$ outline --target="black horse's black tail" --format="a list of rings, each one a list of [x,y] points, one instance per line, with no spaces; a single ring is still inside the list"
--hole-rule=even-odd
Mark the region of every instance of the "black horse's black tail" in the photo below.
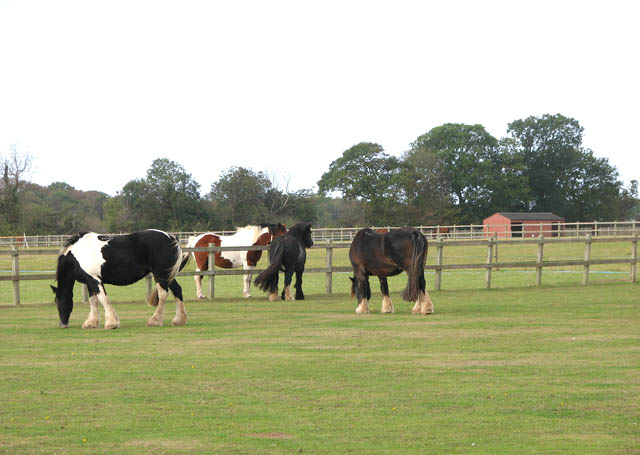
[[[410,267],[407,271],[408,275],[408,282],[403,294],[403,299],[406,301],[417,301],[420,292],[424,290],[420,282],[424,283],[424,267],[426,260],[427,246],[427,242],[424,236],[418,230],[411,233],[412,253],[412,259]]]
[[[282,265],[284,254],[284,242],[271,243],[271,248],[269,254],[271,263],[268,268],[261,272],[254,281],[254,285],[263,291],[267,291],[271,293],[277,292],[278,274]]]

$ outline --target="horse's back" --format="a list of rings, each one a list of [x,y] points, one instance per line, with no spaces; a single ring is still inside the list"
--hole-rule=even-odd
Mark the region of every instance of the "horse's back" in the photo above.
[[[167,233],[157,230],[146,230],[109,238],[106,245],[102,249],[102,254],[104,261],[101,272],[102,281],[108,284],[125,285],[135,283],[152,271],[157,278],[169,280],[173,276],[176,268],[179,264],[181,259],[180,254],[181,250],[176,238]]]

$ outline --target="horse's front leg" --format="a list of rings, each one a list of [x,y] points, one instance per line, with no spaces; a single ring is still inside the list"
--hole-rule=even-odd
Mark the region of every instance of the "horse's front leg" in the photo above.
[[[105,290],[103,285],[99,283],[97,298],[103,306],[105,313],[105,329],[116,329],[120,327],[120,323],[119,318],[108,297]]]
[[[294,286],[296,290],[295,295],[295,300],[304,300],[304,294],[302,288],[302,277],[304,270],[298,270],[300,271],[296,271],[296,281]]]
[[[89,299],[90,309],[89,315],[83,324],[81,328],[99,328],[99,316],[98,305],[99,301],[96,295],[91,295]]]
[[[377,278],[379,278],[380,284],[380,289],[383,296],[381,311],[381,313],[395,313],[394,307],[389,295],[389,290],[388,286],[387,277],[381,276]]]
[[[286,270],[285,268],[285,276],[282,294],[281,296],[282,300],[291,301],[295,300],[293,299],[295,298],[291,295],[291,291],[290,287],[292,280],[293,274],[293,270]]]
[[[252,276],[252,272],[255,268],[255,266],[251,266],[245,263],[244,262],[243,267],[245,271],[244,276],[243,291],[243,295],[246,299],[247,298],[251,297],[250,292],[251,280]]]

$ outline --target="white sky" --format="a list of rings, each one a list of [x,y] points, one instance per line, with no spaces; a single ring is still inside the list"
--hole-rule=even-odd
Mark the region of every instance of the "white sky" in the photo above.
[[[200,184],[203,195],[229,166],[244,166],[290,178],[289,189],[315,188],[317,180],[346,149],[361,141],[377,142],[390,154],[400,156],[419,135],[447,122],[481,124],[497,138],[507,136],[507,123],[530,115],[561,114],[577,119],[584,128],[584,145],[617,167],[624,182],[640,178],[640,25],[640,1],[346,1],[178,1],[0,0],[0,156],[6,156],[12,143],[35,158],[31,180],[43,185],[62,180],[81,190],[99,190],[113,195],[132,179],[144,177],[154,158],[168,158],[181,164]]]

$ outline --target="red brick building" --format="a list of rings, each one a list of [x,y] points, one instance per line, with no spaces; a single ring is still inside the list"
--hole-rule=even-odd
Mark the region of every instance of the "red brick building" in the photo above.
[[[498,238],[523,237],[537,237],[541,232],[545,237],[558,236],[557,232],[559,223],[564,223],[564,219],[550,212],[525,213],[509,212],[498,212],[484,219],[483,224],[485,233],[496,233]]]

